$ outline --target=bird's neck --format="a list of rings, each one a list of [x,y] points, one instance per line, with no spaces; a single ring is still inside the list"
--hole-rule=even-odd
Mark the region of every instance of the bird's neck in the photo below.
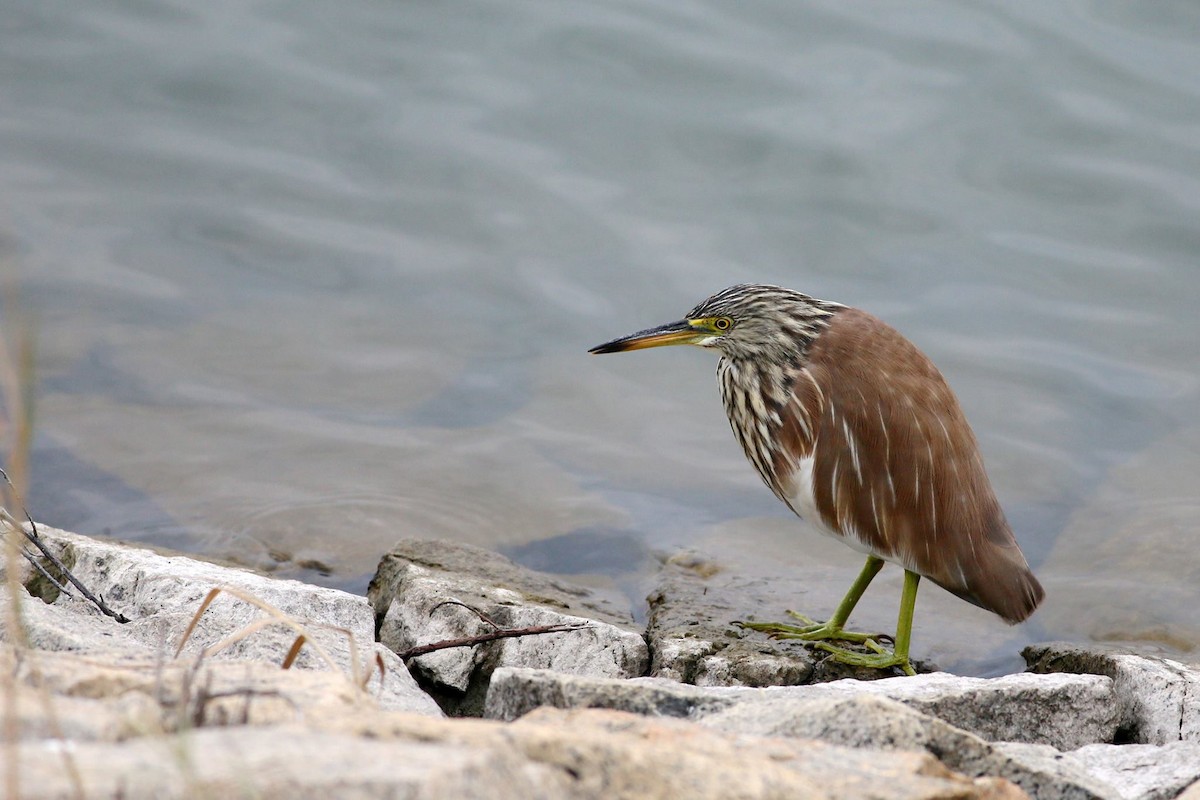
[[[786,402],[788,392],[796,377],[804,367],[805,359],[797,359],[786,361],[766,361],[734,357],[726,355],[720,359],[717,369],[725,399],[736,401],[738,394],[759,396],[767,401]]]
[[[833,317],[846,307],[838,304],[814,301],[811,308],[814,313],[793,315],[788,321],[786,335],[762,340],[770,343],[752,351],[725,350],[718,364],[717,371],[723,399],[732,419],[736,410],[757,408],[761,415],[765,407],[767,424],[778,424],[778,410],[788,402],[794,383],[807,364],[812,344],[828,327]]]

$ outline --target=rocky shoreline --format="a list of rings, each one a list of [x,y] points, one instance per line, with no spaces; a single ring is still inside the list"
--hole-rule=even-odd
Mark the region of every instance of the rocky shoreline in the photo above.
[[[19,738],[0,761],[0,781],[15,771],[22,798],[94,797],[717,798],[1200,798],[1200,668],[1123,650],[1050,643],[1026,648],[1027,672],[994,679],[961,678],[943,673],[884,679],[812,658],[807,649],[745,634],[700,601],[709,572],[700,558],[686,555],[667,563],[646,629],[586,589],[534,572],[478,548],[427,541],[401,541],[384,559],[366,597],[40,527],[43,540],[81,581],[132,621],[120,625],[74,595],[61,593],[22,562],[22,595],[0,594],[4,609],[19,605],[26,641],[22,646],[5,613],[0,638]],[[573,624],[566,632],[501,638],[401,660],[395,653],[432,642],[485,636],[498,630]],[[175,654],[198,609],[214,586],[221,591]],[[283,669],[301,632],[306,640],[290,668]]]

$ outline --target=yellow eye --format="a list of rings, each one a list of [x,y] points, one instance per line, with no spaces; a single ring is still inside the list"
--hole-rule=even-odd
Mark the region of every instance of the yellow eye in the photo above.
[[[715,330],[723,332],[729,330],[732,326],[732,319],[725,317],[721,317],[713,320],[713,326]]]

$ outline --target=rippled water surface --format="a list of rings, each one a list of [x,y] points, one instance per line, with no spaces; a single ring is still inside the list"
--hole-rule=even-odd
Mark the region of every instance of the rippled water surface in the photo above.
[[[679,316],[704,296],[735,281],[775,282],[871,310],[902,330],[942,366],[973,422],[1000,498],[1050,594],[1034,621],[1014,629],[930,586],[920,597],[914,648],[953,670],[987,672],[1018,668],[1018,646],[1033,639],[1133,641],[1196,657],[1200,572],[1200,10],[1194,2],[810,3],[622,2],[157,2],[153,0],[51,0],[6,8],[0,32],[0,266],[37,324],[38,392],[31,511],[48,524],[195,551],[359,591],[390,543],[408,535],[478,543],[625,595],[639,614],[659,556],[698,547],[729,569],[771,579],[819,568],[848,585],[860,557],[807,531],[761,485],[730,436],[714,383],[712,353],[672,349],[594,359],[589,345]],[[890,625],[900,576],[886,574],[864,602],[864,621]],[[837,596],[805,596],[814,613],[828,613]]]

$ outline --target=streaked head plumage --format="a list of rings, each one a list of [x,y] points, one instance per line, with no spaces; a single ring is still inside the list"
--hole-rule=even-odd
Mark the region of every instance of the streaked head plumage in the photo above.
[[[795,359],[802,354],[827,323],[829,319],[842,305],[821,300],[797,291],[778,286],[761,284],[738,284],[718,292],[695,306],[685,317],[692,322],[707,320],[728,320],[727,328],[702,345],[719,349],[725,356],[736,359],[749,358],[776,361]]]
[[[678,344],[688,344],[717,349],[727,358],[779,363],[800,358],[841,305],[817,299],[803,293],[777,286],[760,284],[739,284],[720,291],[695,306],[683,319],[613,340],[593,348],[592,353],[606,353]]]

